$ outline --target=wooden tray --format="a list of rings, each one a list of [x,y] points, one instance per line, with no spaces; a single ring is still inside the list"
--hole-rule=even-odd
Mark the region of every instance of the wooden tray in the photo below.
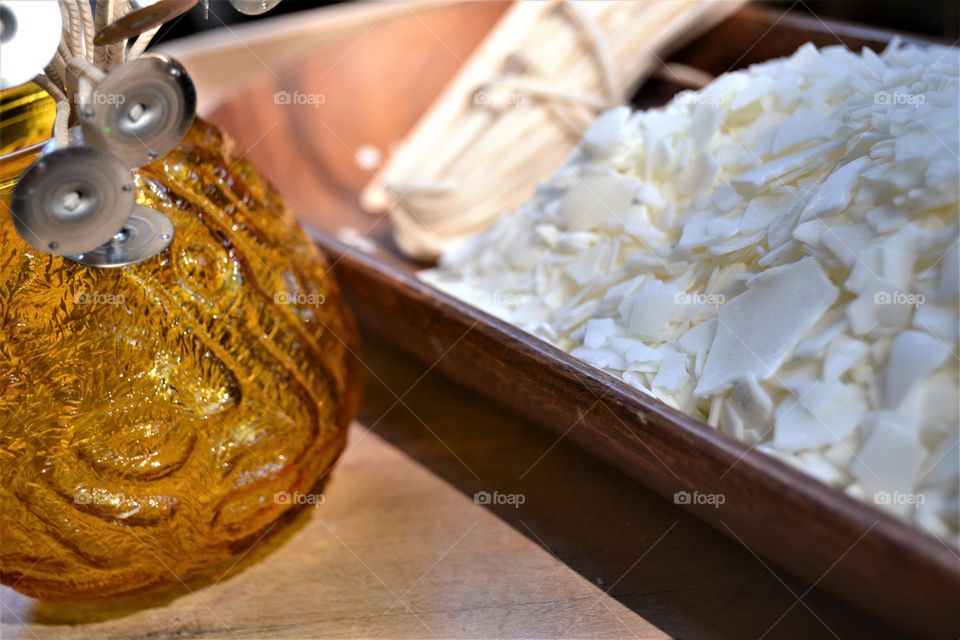
[[[960,556],[948,545],[831,488],[680,413],[535,338],[419,282],[414,273],[421,267],[402,258],[390,239],[388,222],[369,217],[358,210],[357,195],[371,175],[354,161],[357,150],[368,144],[385,151],[401,139],[506,7],[502,2],[469,3],[423,8],[377,21],[325,43],[286,70],[267,72],[213,114],[279,188],[300,218],[316,231],[316,241],[330,254],[339,278],[363,326],[460,383],[481,392],[576,443],[670,499],[676,491],[723,493],[727,501],[719,507],[689,504],[686,508],[762,557],[900,627],[927,636],[960,636]],[[751,7],[743,10],[673,57],[714,74],[791,53],[804,42],[882,48],[891,34]],[[651,80],[634,100],[644,106],[665,102],[679,87]],[[276,104],[276,91],[324,94],[323,105]],[[372,241],[373,252],[360,251],[334,239],[347,226]]]

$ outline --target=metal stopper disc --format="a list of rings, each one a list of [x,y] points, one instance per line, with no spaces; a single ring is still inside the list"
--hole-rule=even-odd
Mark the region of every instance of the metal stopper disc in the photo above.
[[[69,147],[56,150],[41,157],[18,181],[12,196],[11,213],[16,230],[28,244],[47,253],[62,255],[84,252],[99,246],[111,238],[123,225],[134,207],[134,186],[130,170],[116,157],[107,152],[90,147]]]
[[[10,88],[28,81],[42,72],[56,54],[61,37],[62,20],[58,0],[3,0],[0,4],[0,90]]]
[[[126,266],[144,261],[158,254],[169,246],[172,241],[174,232],[173,224],[167,216],[149,207],[136,205],[127,221],[111,240],[93,250],[77,255],[66,256],[69,260],[92,267],[111,268]]]
[[[279,4],[281,0],[229,0],[233,7],[239,12],[248,15],[259,15],[267,12]]]
[[[197,4],[198,0],[128,0],[133,10],[109,24],[97,33],[94,38],[94,44],[98,46],[115,43],[134,37],[184,13]]]
[[[124,64],[111,71],[95,88],[88,103],[80,108],[80,117],[85,143],[111,152],[122,160],[129,168],[143,166],[166,154],[182,140],[194,119],[197,104],[195,88],[185,69],[177,62],[165,56],[150,54]]]

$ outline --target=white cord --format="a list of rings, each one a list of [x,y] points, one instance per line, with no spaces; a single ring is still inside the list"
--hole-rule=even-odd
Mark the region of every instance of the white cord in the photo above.
[[[106,73],[83,58],[71,58],[67,63],[67,69],[78,75],[85,77],[94,83],[99,83],[105,77]]]
[[[117,18],[121,17],[127,4],[126,0],[99,0],[95,16],[89,0],[59,0],[63,27],[58,52],[40,75],[34,81],[58,103],[53,132],[55,148],[61,148],[70,145],[69,128],[74,100],[83,105],[89,98],[95,85],[101,82],[110,68],[123,62],[125,42],[97,47],[94,43],[96,34]],[[131,49],[131,57],[135,58],[141,55],[159,28],[155,28],[138,36]]]
[[[126,55],[126,60],[134,60],[140,57],[144,52],[153,38],[161,27],[159,25],[152,29],[142,33],[138,36],[129,50]]]
[[[47,91],[57,102],[57,109],[53,131],[55,148],[62,148],[69,145],[69,118],[71,110],[71,104],[66,94],[60,89],[47,77],[41,74],[35,77],[34,82]]]
[[[81,103],[90,96],[93,86],[104,78],[103,62],[105,58],[94,44],[95,32],[106,24],[109,18],[109,10],[99,10],[95,19],[89,0],[59,0],[63,29],[57,53],[41,74],[34,79],[35,83],[46,91],[56,102],[56,115],[54,120],[53,135],[55,148],[67,147],[70,143],[69,128],[73,107],[72,100],[77,100]],[[100,9],[116,0],[103,0],[99,3]]]
[[[107,46],[108,53],[106,58],[108,71],[123,62],[126,45],[125,39]],[[127,0],[109,0],[111,7],[111,21],[115,21],[123,17],[127,12],[131,8]]]
[[[94,44],[95,32],[91,6],[88,0],[75,0],[80,12],[84,36],[86,60],[90,63],[94,63]]]

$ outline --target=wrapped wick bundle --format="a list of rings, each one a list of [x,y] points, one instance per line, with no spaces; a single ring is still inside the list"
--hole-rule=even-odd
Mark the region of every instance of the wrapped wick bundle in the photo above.
[[[407,255],[420,259],[435,259],[448,246],[482,229],[529,197],[537,183],[553,173],[577,142],[585,129],[600,112],[627,99],[642,81],[661,68],[669,52],[717,23],[742,5],[744,1],[636,0],[631,2],[566,0],[545,2],[519,2],[511,8],[362,194],[362,207],[371,213],[391,212],[396,242]]]

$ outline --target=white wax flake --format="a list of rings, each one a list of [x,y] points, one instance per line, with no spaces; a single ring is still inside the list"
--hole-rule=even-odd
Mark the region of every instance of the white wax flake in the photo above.
[[[853,265],[859,252],[869,247],[876,237],[866,224],[856,224],[854,225],[842,225],[830,227],[821,235],[820,242],[845,266],[849,268]]]
[[[728,404],[742,419],[747,420],[749,424],[757,426],[765,426],[771,417],[773,409],[773,402],[769,395],[753,376],[747,376],[736,381]]]
[[[924,377],[939,368],[951,354],[950,349],[947,345],[924,332],[913,330],[902,331],[895,339],[891,347],[888,365],[884,375],[883,390],[887,406],[896,408],[915,384],[921,382]]]
[[[606,112],[596,119],[584,133],[582,143],[584,149],[595,156],[602,156],[608,153],[622,142],[627,121],[630,115],[630,109],[626,107],[619,107]]]
[[[744,233],[765,230],[769,225],[780,213],[780,199],[767,196],[759,196],[750,200],[740,221],[740,231]]]
[[[762,381],[771,377],[790,355],[794,347],[836,299],[838,292],[814,259],[805,258],[799,262],[769,270],[755,280],[748,290],[721,307],[718,319],[719,325],[701,377],[695,389],[695,396],[702,397],[724,391],[737,379],[750,375]]]
[[[423,274],[428,282],[489,311],[659,399],[838,488],[955,540],[960,539],[956,443],[960,436],[960,375],[954,355],[960,352],[960,219],[960,58],[955,49],[893,45],[881,54],[805,44],[792,56],[721,76],[702,90],[682,92],[666,107],[634,113],[622,106],[602,114],[585,132],[580,147],[523,207],[443,255],[439,269]],[[930,497],[920,509],[896,507],[920,496]],[[903,493],[883,505],[874,496],[882,491]]]
[[[885,280],[901,291],[909,287],[913,278],[914,266],[918,258],[917,254],[922,233],[915,225],[907,224],[899,231],[884,241],[881,248],[881,264],[882,274]]]
[[[824,359],[823,372],[823,378],[836,379],[841,377],[851,368],[866,356],[869,351],[868,345],[862,341],[841,336],[832,342],[828,348]]]
[[[630,333],[642,338],[659,340],[668,327],[670,317],[673,313],[676,302],[676,289],[657,280],[647,282],[636,295],[625,299],[625,306],[623,307],[624,321]]]
[[[719,170],[719,163],[708,153],[698,153],[688,163],[686,168],[682,175],[678,176],[677,187],[684,192],[693,195],[703,193],[713,182]]]
[[[960,444],[957,439],[944,439],[939,448],[932,453],[927,459],[923,469],[922,476],[926,483],[938,484],[956,487],[960,479]]]
[[[915,306],[911,301],[916,299],[887,283],[879,282],[865,290],[852,302],[848,305],[846,311],[853,333],[858,336],[869,335],[876,335],[907,327]]]
[[[564,196],[561,207],[561,216],[568,229],[589,229],[621,225],[628,209],[632,206],[636,183],[634,179],[622,177],[611,173],[596,175],[586,175],[581,177]]]
[[[612,347],[620,353],[624,354],[626,360],[630,365],[639,362],[659,362],[663,356],[661,352],[654,348],[647,346],[643,341],[631,338],[612,337],[609,341]]]
[[[711,245],[732,237],[738,233],[739,229],[737,222],[718,217],[712,212],[708,211],[695,214],[688,219],[684,225],[682,235],[679,242],[679,246],[687,249]]]
[[[822,217],[838,213],[848,206],[853,196],[853,191],[858,175],[869,164],[869,158],[859,157],[831,172],[826,179],[817,189],[813,197],[804,209],[801,215],[801,221],[816,217]]]
[[[795,356],[803,358],[821,356],[829,343],[842,334],[847,329],[847,324],[845,320],[835,321],[826,326],[821,329],[818,328],[827,318],[826,314],[823,320],[812,330],[817,332],[811,335],[800,342],[794,352]]]
[[[678,346],[688,354],[695,354],[702,351],[707,351],[713,342],[717,327],[717,319],[711,319],[691,327],[678,341]]]
[[[784,121],[777,129],[771,152],[777,156],[792,147],[816,141],[829,139],[841,129],[843,125],[839,122],[827,119],[812,109],[803,109],[798,111]]]
[[[877,233],[887,233],[901,227],[906,222],[907,218],[899,209],[888,204],[882,204],[864,213],[864,217],[868,225]]]
[[[914,492],[927,453],[923,446],[909,433],[898,426],[894,419],[884,414],[875,414],[869,422],[873,423],[862,446],[851,464],[851,474],[865,487],[873,493],[885,492],[889,494],[909,495]]]
[[[595,367],[600,368],[615,368],[623,371],[625,363],[623,357],[611,350],[603,349],[591,349],[584,347],[577,347],[571,352],[574,356]]]
[[[942,306],[926,301],[919,305],[913,317],[913,327],[926,331],[944,344],[953,344],[957,342],[960,329],[957,322],[957,311],[956,306]]]
[[[715,189],[712,196],[712,203],[715,210],[722,212],[727,212],[734,208],[738,203],[742,202],[742,198],[730,184],[726,183],[721,183]],[[755,227],[760,228],[765,226],[762,222]],[[755,230],[753,228],[744,230]]]
[[[748,172],[736,177],[732,181],[733,186],[743,192],[749,192],[765,186],[769,183],[781,179],[788,173],[799,170],[812,171],[817,164],[825,162],[831,154],[841,148],[837,141],[830,141],[794,152],[790,154],[771,160]]]
[[[686,367],[687,358],[684,354],[673,351],[665,355],[657,373],[652,382],[652,386],[660,388],[669,391],[676,391],[689,378]]]
[[[862,389],[854,385],[845,385],[835,382],[820,382],[812,385],[796,398],[785,400],[776,409],[774,444],[778,449],[789,451],[807,450],[835,444],[842,441],[854,431],[867,410],[867,404]]]
[[[735,97],[731,105],[731,109],[735,111],[739,110],[749,105],[770,95],[769,88],[773,81],[773,77],[756,74],[750,74],[750,77],[741,86],[739,91],[735,92]]]
[[[843,484],[846,476],[843,472],[833,465],[827,460],[815,452],[806,452],[800,455],[800,459],[802,463],[802,469],[814,477],[827,484],[837,486]]]
[[[937,293],[937,299],[944,301],[955,301],[960,295],[960,244],[954,242],[942,259],[942,265],[940,268],[940,281]]]
[[[821,238],[828,228],[826,224],[819,220],[811,220],[802,223],[795,227],[793,234],[794,239],[811,247],[815,247],[821,243]]]
[[[615,332],[615,321],[611,318],[604,318],[602,319],[592,319],[587,321],[585,334],[583,338],[583,345],[592,349],[597,349],[604,345],[609,337],[613,336]]]

